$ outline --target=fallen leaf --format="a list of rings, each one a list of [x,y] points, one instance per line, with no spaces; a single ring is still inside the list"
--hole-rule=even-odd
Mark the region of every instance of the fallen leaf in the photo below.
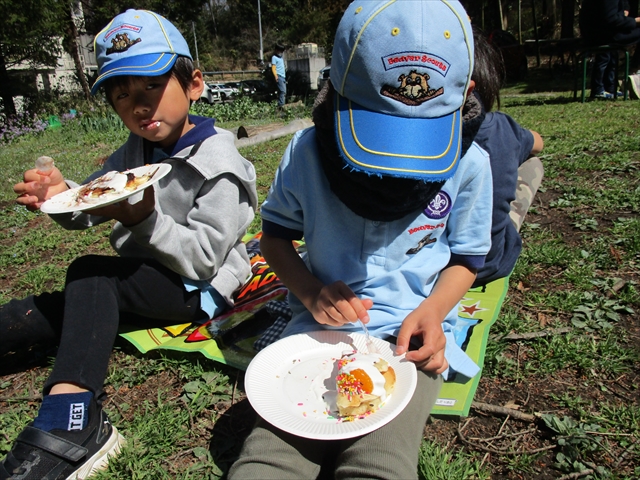
[[[621,256],[619,252],[612,246],[610,246],[610,250],[611,254],[614,258],[617,263],[620,264],[621,262]]]
[[[550,317],[547,315],[543,313],[538,313],[537,315],[538,321],[541,327],[546,327],[550,322]]]

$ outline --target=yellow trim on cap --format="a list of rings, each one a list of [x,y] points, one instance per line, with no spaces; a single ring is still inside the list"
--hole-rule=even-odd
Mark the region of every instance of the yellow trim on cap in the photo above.
[[[440,174],[445,173],[451,170],[457,162],[462,142],[458,142],[458,148],[456,154],[456,160],[451,163],[446,169],[438,170],[425,170],[385,167],[367,164],[359,161],[352,157],[347,150],[342,137],[341,117],[339,107],[340,96],[336,94],[336,112],[338,127],[338,134],[343,153],[355,164],[364,168],[368,168],[387,171],[404,172],[423,174]],[[365,148],[357,138],[353,128],[353,124],[351,102],[347,99],[349,104],[350,130],[358,147],[369,154],[387,157],[404,158],[412,158],[424,160],[436,160],[446,155],[451,148],[456,124],[459,120],[460,110],[453,112],[454,117],[452,120],[452,131],[449,144],[443,154],[436,156],[423,156],[399,154],[392,154],[384,152],[380,152]]]
[[[343,75],[342,83],[339,92],[341,95],[344,91],[344,85],[350,69],[350,66],[360,39],[369,23],[382,11],[397,1],[395,0],[391,0],[386,4],[379,8],[367,21],[360,30],[357,37],[353,47]]]
[[[125,66],[112,69],[97,77],[96,82],[95,80],[94,84],[99,82],[103,77],[107,78],[111,76],[116,72],[121,71],[131,71],[127,73],[130,74],[137,69],[139,69],[151,67],[159,63],[163,59],[165,55],[169,55],[169,58],[161,67],[154,70],[145,71],[143,76],[154,76],[153,73],[161,71],[167,67],[167,65],[171,63],[177,55],[177,54],[162,53],[160,57],[154,62],[148,65],[144,66]]]
[[[171,52],[175,52],[173,46],[170,41],[169,36],[166,31],[163,25],[161,20],[158,15],[151,11],[146,10],[144,11],[150,14],[157,20],[158,24],[164,35],[167,43],[169,46],[171,50]]]
[[[349,107],[350,129],[355,142],[361,150],[374,155],[383,155],[391,157],[410,158],[414,158],[428,160],[438,159],[447,155],[452,145],[453,132],[455,131],[455,117],[452,123],[452,130],[450,136],[450,140],[445,151],[441,154],[434,156],[407,155],[401,154],[392,154],[384,152],[375,151],[367,148],[360,142],[354,129],[353,116],[351,105],[351,101],[347,99],[348,101]],[[457,115],[458,111],[455,111],[453,116]]]
[[[100,32],[98,32],[94,38],[93,45],[93,51],[97,53],[97,43],[98,39],[103,33],[104,32],[111,28],[115,19],[114,17]]]
[[[440,0],[446,5],[447,5],[454,14],[458,19],[462,30],[465,32],[465,43],[467,44],[467,48],[469,60],[469,71],[467,76],[467,80],[464,91],[465,95],[468,90],[471,79],[474,60],[472,50],[473,50],[469,44],[469,38],[473,38],[472,32],[467,32],[464,21],[458,13],[455,8],[453,8],[447,0]]]

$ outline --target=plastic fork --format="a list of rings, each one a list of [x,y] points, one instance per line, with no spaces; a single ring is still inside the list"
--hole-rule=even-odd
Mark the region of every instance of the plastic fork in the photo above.
[[[378,349],[377,348],[372,340],[368,330],[365,324],[359,319],[358,320],[358,321],[363,329],[365,335],[365,339],[369,355],[370,354],[374,354],[379,353]]]

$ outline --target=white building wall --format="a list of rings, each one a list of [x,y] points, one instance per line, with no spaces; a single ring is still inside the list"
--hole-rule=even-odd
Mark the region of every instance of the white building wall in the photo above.
[[[317,77],[320,71],[326,64],[323,53],[323,50],[313,43],[304,43],[295,47],[292,52],[287,52],[286,59],[287,70],[292,72],[295,71],[299,72],[307,78],[310,90],[317,90]]]

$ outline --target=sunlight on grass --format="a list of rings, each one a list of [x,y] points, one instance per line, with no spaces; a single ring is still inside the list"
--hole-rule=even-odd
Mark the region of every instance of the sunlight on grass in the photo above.
[[[482,468],[481,463],[470,455],[462,453],[453,453],[445,447],[434,442],[423,441],[420,452],[418,471],[420,480],[478,480],[491,478],[490,472]]]

